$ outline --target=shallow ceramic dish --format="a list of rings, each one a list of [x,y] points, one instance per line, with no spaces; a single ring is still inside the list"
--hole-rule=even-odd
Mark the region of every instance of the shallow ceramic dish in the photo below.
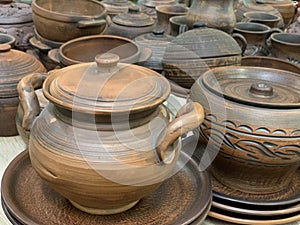
[[[212,193],[208,174],[205,172],[199,172],[197,165],[188,155],[182,152],[176,166],[182,168],[176,175],[165,181],[161,187],[151,195],[143,199],[132,209],[119,214],[103,216],[97,216],[85,213],[78,210],[74,207],[64,198],[55,192],[39,177],[31,166],[27,149],[14,159],[7,168],[2,179],[2,203],[7,215],[15,225],[23,224],[28,225],[35,225],[46,224],[50,225],[77,224],[77,223],[89,225],[100,224],[113,225],[121,223],[125,225],[153,223],[153,218],[157,224],[175,224],[179,225],[188,224],[195,221],[203,220],[206,216],[210,207]],[[187,162],[184,166],[181,164]]]

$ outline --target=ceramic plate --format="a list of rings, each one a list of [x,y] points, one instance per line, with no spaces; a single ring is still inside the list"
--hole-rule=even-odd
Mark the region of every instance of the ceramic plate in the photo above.
[[[141,200],[136,206],[125,212],[113,215],[101,216],[97,216],[85,213],[73,207],[70,202],[54,191],[37,175],[30,162],[28,150],[26,150],[20,154],[10,163],[5,172],[2,179],[2,203],[7,211],[7,216],[13,224],[38,225],[44,224],[51,225],[80,224],[90,225],[99,224],[111,225],[120,224],[124,225],[143,224],[157,224],[161,225],[172,224],[182,225],[191,223],[201,216],[205,218],[208,205],[212,196],[211,186],[208,173],[198,171],[198,165],[186,154],[182,152],[176,165],[181,167],[184,162],[187,162],[181,170],[162,184],[153,194]]]

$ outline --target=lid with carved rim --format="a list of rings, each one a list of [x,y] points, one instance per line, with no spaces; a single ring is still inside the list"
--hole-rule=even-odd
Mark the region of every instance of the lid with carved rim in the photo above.
[[[45,95],[51,102],[69,110],[104,115],[108,115],[114,112],[120,113],[129,112],[136,112],[145,111],[156,107],[166,100],[170,93],[170,87],[166,78],[159,74],[149,69],[139,66],[119,63],[119,58],[116,54],[106,53],[101,55],[97,55],[94,63],[85,63],[69,66],[51,73],[44,83],[43,90]]]

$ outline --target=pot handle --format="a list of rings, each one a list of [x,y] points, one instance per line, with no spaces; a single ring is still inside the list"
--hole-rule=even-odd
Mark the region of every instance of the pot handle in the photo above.
[[[152,55],[152,51],[151,48],[145,47],[141,47],[141,52],[139,57],[138,62],[144,62],[150,59]]]
[[[180,136],[198,127],[203,122],[204,118],[204,109],[199,103],[195,102],[189,102],[182,106],[178,112],[175,119],[160,133],[157,144],[156,151],[159,159],[165,163],[172,161],[173,160],[167,160],[165,154],[168,147],[170,145]]]
[[[82,20],[77,22],[77,26],[78,28],[82,28],[95,27],[105,25],[107,23],[105,19],[96,20],[98,19],[94,19],[92,20]]]
[[[237,33],[232,33],[231,35],[236,41],[240,46],[242,51],[242,55],[244,55],[245,50],[246,52],[247,45],[247,41],[245,37],[241,34]]]
[[[269,39],[273,33],[281,33],[284,31],[278,28],[271,28],[268,32],[268,33],[265,40],[265,45],[269,47],[270,49],[271,46],[269,40]]]
[[[49,45],[44,44],[35,37],[31,37],[29,40],[29,43],[34,47],[38,49],[39,51],[46,52],[52,49],[50,48],[52,47],[47,46]]]
[[[28,131],[30,131],[33,122],[35,118],[39,115],[40,111],[40,107],[38,99],[35,92],[36,89],[42,88],[43,83],[47,76],[47,74],[43,73],[33,73],[22,78],[18,84],[17,88],[19,96],[20,103],[23,109],[24,113],[24,115],[22,119],[22,128]]]
[[[59,49],[55,48],[56,49],[50,49],[52,50],[48,51],[48,58],[54,62],[60,65],[61,61],[60,58]]]

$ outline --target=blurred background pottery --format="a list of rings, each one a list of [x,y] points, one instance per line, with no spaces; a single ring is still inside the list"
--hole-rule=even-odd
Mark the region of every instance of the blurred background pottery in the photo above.
[[[134,41],[140,46],[151,49],[151,57],[147,60],[143,62],[137,63],[140,65],[149,68],[158,72],[161,73],[163,69],[162,64],[162,59],[165,52],[166,48],[171,41],[172,41],[174,37],[166,34],[165,35],[164,30],[158,30],[154,29],[152,33],[143,34],[135,38]]]
[[[105,7],[107,11],[107,16],[108,14],[111,18],[119,14],[128,12],[128,8],[132,6],[133,4],[133,2],[128,0],[104,0],[100,2],[105,6]]]
[[[147,61],[151,56],[152,53],[150,48],[141,47],[131,39],[113,35],[91,35],[74,39],[67,42],[62,45],[57,49],[53,49],[48,52],[48,57],[54,62],[61,65],[62,67],[86,62],[93,62],[96,55],[106,53],[114,53],[118,55],[120,59],[120,62],[127,63],[134,63]]]
[[[230,34],[232,33],[234,26],[235,28],[236,19],[234,11],[234,0],[193,0],[188,12],[186,16],[187,18],[187,23],[190,29],[192,28],[194,23],[199,22],[206,23],[208,28],[212,28],[219,29],[226,32]]]
[[[155,20],[150,17],[150,16],[146,14],[141,12],[139,7],[137,6],[132,6],[128,8],[128,13],[124,13],[117,15],[110,20],[108,29],[106,30],[104,34],[109,35],[114,35],[124,37],[131,39],[133,39],[139,35],[150,32],[154,29],[155,25]]]
[[[28,110],[29,114],[24,110],[24,117],[21,123],[24,129],[31,130],[29,142],[29,153],[32,166],[41,177],[56,191],[66,198],[77,208],[83,211],[94,214],[113,214],[122,212],[132,207],[142,198],[149,195],[160,186],[162,182],[170,176],[176,164],[181,148],[180,135],[200,125],[203,119],[203,110],[200,104],[191,102],[183,106],[174,120],[169,110],[162,104],[170,94],[170,87],[167,80],[159,74],[149,69],[135,65],[118,63],[118,55],[108,53],[96,57],[96,62],[73,65],[55,71],[48,76],[43,84],[43,92],[49,103],[37,118],[39,107],[34,95],[34,83],[24,86],[20,84],[18,89],[22,104],[29,106]]]
[[[270,42],[271,54],[275,57],[290,61],[290,62],[294,63],[299,66],[300,64],[300,53],[299,55],[300,49],[300,35],[291,33],[273,33],[270,38]]]
[[[256,55],[268,56],[270,52],[267,42],[268,38],[274,33],[279,33],[283,31],[277,28],[271,28],[268,26],[263,24],[251,22],[238,22],[235,27],[234,29],[234,33],[238,33],[242,35],[243,35],[247,42],[247,47],[245,52],[244,53],[245,56]]]
[[[106,9],[99,1],[93,0],[65,0],[63,5],[60,0],[34,0],[32,3],[32,15],[35,28],[38,34],[42,37],[49,40],[57,42],[64,42],[78,37],[103,33],[107,26],[106,17]]]
[[[0,136],[13,136],[18,134],[15,121],[19,101],[17,89],[17,85],[20,80],[25,76],[32,73],[37,72],[44,72],[46,71],[43,65],[34,57],[24,52],[19,50],[11,49],[11,46],[7,44],[0,44],[0,109]]]
[[[170,26],[170,18],[174,16],[180,16],[184,15],[188,12],[188,8],[182,5],[176,4],[178,5],[161,5],[156,7],[157,19],[157,23],[156,28],[159,29],[164,29],[164,30],[166,34],[170,34],[171,27]]]
[[[156,8],[157,6],[166,5],[173,5],[177,4],[178,1],[176,0],[139,0],[137,3],[139,7],[140,7],[142,12],[145,13],[150,16],[155,20],[157,19],[157,13]]]
[[[0,33],[7,34],[12,36],[16,39],[15,42],[15,48],[19,50],[25,51],[30,47],[29,40],[34,34],[34,25],[32,17],[32,10],[30,5],[24,3],[9,1],[12,3],[6,4],[2,4],[0,1],[0,13],[1,17],[0,24]]]
[[[232,191],[232,198],[239,191],[239,199],[250,200],[266,200],[278,193],[284,197],[284,193],[292,187],[289,186],[300,165],[299,128],[300,124],[299,116],[300,110],[299,93],[299,74],[270,68],[242,66],[233,66],[229,67],[214,68],[202,75],[195,83],[191,89],[191,99],[202,103],[205,111],[205,121],[200,127],[201,135],[212,142],[212,151],[219,151],[211,166],[210,172],[216,180],[221,183],[224,188],[229,187]],[[218,191],[222,193],[219,187]]]
[[[206,71],[215,67],[231,65],[241,65],[242,50],[234,38],[226,32],[217,29],[202,27],[204,24],[195,24],[195,28],[179,35],[173,39],[167,47],[162,62],[164,75],[170,80],[185,88],[189,89],[198,78]]]
[[[260,23],[268,26],[271,28],[278,27],[278,24],[281,18],[279,16],[271,14],[271,13],[264,12],[248,11],[250,12],[245,12],[244,15],[245,19],[242,20],[242,22],[249,22]]]

